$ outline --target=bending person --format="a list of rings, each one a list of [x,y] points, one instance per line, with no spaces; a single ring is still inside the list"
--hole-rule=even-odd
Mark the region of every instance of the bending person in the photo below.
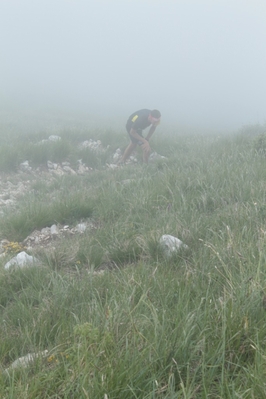
[[[135,149],[137,145],[141,146],[143,153],[143,162],[148,163],[149,158],[151,150],[149,142],[150,139],[160,122],[161,115],[159,111],[157,110],[142,109],[132,114],[128,119],[126,126],[127,131],[129,135],[131,142],[125,150],[121,160],[121,163],[125,162]],[[151,125],[150,129],[145,139],[143,136],[143,130],[150,126]]]

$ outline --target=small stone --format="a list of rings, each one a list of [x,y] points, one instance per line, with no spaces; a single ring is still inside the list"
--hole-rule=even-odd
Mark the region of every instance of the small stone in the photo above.
[[[45,235],[50,234],[51,231],[49,227],[46,227],[41,229],[41,234]]]
[[[27,160],[21,163],[20,164],[20,170],[23,171],[28,172],[32,170],[32,169],[29,165],[29,161]]]
[[[58,235],[59,234],[59,230],[57,226],[55,224],[51,226],[50,231],[51,235]]]
[[[87,169],[84,165],[80,164],[78,168],[77,174],[78,173],[80,175],[86,174],[84,173],[88,170]]]
[[[64,171],[60,168],[62,167],[58,168],[57,170],[51,169],[49,169],[49,173],[50,172],[55,175],[59,176],[63,176],[64,175]]]
[[[54,163],[50,161],[47,161],[47,165],[48,169],[56,169],[54,167]]]
[[[189,247],[180,240],[178,238],[171,235],[163,235],[162,237],[161,235],[160,241],[159,241],[165,252],[167,256],[171,256],[174,253],[181,249],[181,247],[188,249],[187,248]]]
[[[76,175],[77,174],[73,169],[68,166],[64,166],[63,169],[65,171],[71,174],[72,175]]]
[[[88,226],[84,223],[81,223],[77,225],[75,230],[80,233],[86,232],[85,231],[87,227]]]

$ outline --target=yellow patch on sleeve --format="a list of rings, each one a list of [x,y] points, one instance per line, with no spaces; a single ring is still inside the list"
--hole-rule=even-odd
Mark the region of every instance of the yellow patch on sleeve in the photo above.
[[[131,121],[134,122],[137,120],[138,116],[139,115],[135,115],[132,119]]]

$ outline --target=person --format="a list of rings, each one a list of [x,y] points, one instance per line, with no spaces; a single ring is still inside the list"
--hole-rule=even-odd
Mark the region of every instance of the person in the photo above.
[[[149,142],[150,139],[160,122],[161,114],[158,110],[142,109],[130,115],[126,124],[126,129],[129,135],[130,139],[130,143],[125,150],[122,157],[120,163],[124,163],[132,153],[135,149],[137,145],[141,146],[143,153],[143,162],[147,163],[151,152],[151,148]],[[151,126],[147,135],[144,139],[143,135],[143,130],[150,126]]]

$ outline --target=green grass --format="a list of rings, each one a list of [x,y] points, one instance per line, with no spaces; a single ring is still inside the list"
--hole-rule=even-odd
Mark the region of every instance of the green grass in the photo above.
[[[86,197],[85,193],[73,193],[69,195],[63,192],[55,199],[48,196],[41,199],[28,196],[24,200],[19,207],[15,211],[11,211],[2,217],[0,231],[0,235],[2,238],[6,238],[12,241],[21,241],[27,237],[32,232],[36,229],[41,229],[44,227],[50,226],[55,223],[63,224],[67,224],[83,218],[87,218],[91,216],[93,212],[93,206],[90,200]]]
[[[49,350],[48,356],[23,369],[0,374],[0,397],[23,399],[66,398],[143,399],[262,398],[266,396],[265,378],[266,366],[265,311],[261,303],[266,292],[265,252],[266,232],[265,224],[266,210],[266,159],[253,149],[253,136],[241,134],[221,137],[214,135],[169,135],[162,138],[158,132],[152,143],[154,150],[167,157],[147,166],[131,165],[115,170],[107,170],[104,165],[112,151],[92,161],[95,170],[85,176],[67,176],[44,180],[32,179],[30,191],[21,198],[14,209],[6,209],[1,218],[0,237],[19,242],[34,230],[56,223],[74,225],[82,220],[92,221],[94,228],[83,234],[55,241],[53,249],[40,249],[35,252],[42,262],[42,266],[22,270],[4,271],[5,258],[0,259],[0,313],[1,365],[4,370],[16,359],[28,353]],[[190,246],[169,258],[165,257],[158,243],[161,234],[173,234]],[[63,147],[58,146],[57,156],[64,154],[74,160],[77,155],[74,135],[68,130],[63,139]],[[101,137],[105,146],[124,146],[124,137],[105,130],[92,139]],[[28,153],[33,149],[29,141]]]

